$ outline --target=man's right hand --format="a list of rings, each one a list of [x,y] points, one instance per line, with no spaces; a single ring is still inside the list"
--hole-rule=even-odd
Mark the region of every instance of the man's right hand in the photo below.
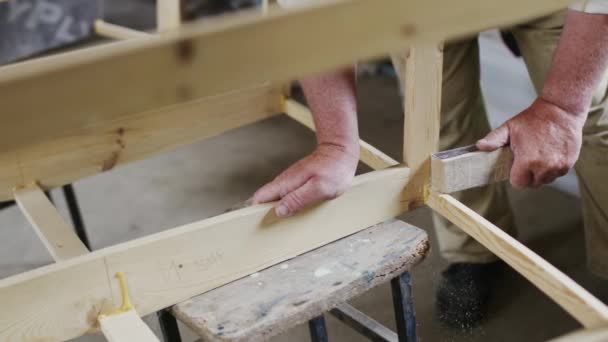
[[[358,146],[349,149],[341,146],[329,144],[320,144],[314,152],[294,164],[278,176],[272,181],[261,188],[254,194],[253,203],[258,204],[280,200],[275,207],[275,212],[278,217],[289,217],[309,206],[323,201],[332,199],[342,194],[350,185],[354,177],[359,158]]]

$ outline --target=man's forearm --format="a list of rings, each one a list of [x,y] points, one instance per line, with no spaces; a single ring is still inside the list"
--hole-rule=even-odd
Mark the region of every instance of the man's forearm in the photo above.
[[[348,153],[357,156],[359,155],[357,117],[355,74],[353,68],[348,68],[307,78],[301,82],[308,103],[313,114],[315,124],[318,143],[334,145]]]
[[[558,106],[568,113],[584,118],[591,102],[591,98],[594,90],[598,85],[608,66],[608,15],[598,14],[591,14],[570,10],[567,16],[565,26],[554,59],[553,63],[540,96],[543,100]]]

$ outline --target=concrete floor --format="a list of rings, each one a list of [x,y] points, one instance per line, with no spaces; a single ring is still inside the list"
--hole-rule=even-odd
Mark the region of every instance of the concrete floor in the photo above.
[[[76,182],[75,185],[94,250],[218,214],[232,205],[249,197],[257,188],[293,162],[307,154],[314,146],[314,135],[305,128],[285,117],[277,117],[181,148],[171,153],[116,169],[110,172]],[[439,275],[446,264],[438,255],[434,248],[426,261],[413,272],[420,341],[542,341],[578,328],[577,323],[525,280],[506,270],[499,280],[491,304],[491,316],[481,327],[466,333],[441,328],[433,319],[434,293]],[[582,224],[574,179],[570,175],[557,187],[544,187],[536,191],[510,191],[520,229],[520,239],[602,299],[608,300],[608,289],[605,282],[591,275],[585,268]],[[534,96],[520,61],[510,58],[491,33],[482,37],[483,74],[482,79],[493,123],[498,124],[506,118],[500,114],[513,113],[527,105]],[[370,77],[359,80],[361,133],[364,139],[397,158],[401,151],[402,113],[395,80],[388,77]],[[0,212],[0,241],[4,241],[0,253],[0,278],[51,263],[50,258],[19,211],[13,207]],[[384,285],[352,301],[354,305],[384,324],[394,328],[389,289]],[[328,320],[330,337],[334,341],[365,341],[330,316]],[[420,209],[401,217],[433,234],[429,209]],[[274,341],[309,341],[306,326],[300,326],[279,337]],[[52,191],[58,206],[66,218],[65,204],[59,191]],[[104,341],[101,336],[86,336],[76,341]],[[193,341],[196,337],[186,329],[181,329],[186,341]],[[147,317],[147,322],[158,332],[155,317]]]

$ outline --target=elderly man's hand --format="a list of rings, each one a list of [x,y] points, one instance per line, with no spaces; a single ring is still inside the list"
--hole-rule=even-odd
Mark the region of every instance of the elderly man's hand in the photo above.
[[[345,147],[329,144],[320,144],[314,152],[297,162],[270,182],[261,188],[254,194],[253,201],[256,204],[280,200],[275,208],[275,212],[278,217],[288,217],[293,215],[310,205],[334,198],[340,195],[350,186],[355,173],[358,161],[358,145],[348,151]]]
[[[492,151],[509,144],[514,154],[514,163],[511,170],[510,179],[511,184],[517,188],[532,187],[538,187],[566,174],[574,165],[578,158],[582,141],[582,130],[585,120],[584,116],[574,115],[551,103],[539,98],[528,108],[499,127],[477,142],[478,149],[484,151]]]

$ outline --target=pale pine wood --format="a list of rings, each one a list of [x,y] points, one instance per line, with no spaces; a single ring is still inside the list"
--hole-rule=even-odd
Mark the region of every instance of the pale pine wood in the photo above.
[[[0,200],[13,198],[12,190],[15,185],[25,185],[37,180],[44,189],[48,189],[70,183],[87,176],[110,170],[117,166],[171,150],[177,147],[270,117],[282,112],[283,92],[281,86],[261,85],[235,92],[141,113],[134,113],[115,118],[101,118],[97,121],[82,122],[67,134],[60,136],[54,136],[53,128],[58,126],[49,125],[48,135],[40,143],[27,145],[15,151],[0,153]]]
[[[181,24],[181,0],[156,0],[157,20],[157,30],[162,33],[163,33],[178,29]]]
[[[125,312],[107,316],[99,320],[100,328],[108,342],[159,342],[159,340],[145,323],[133,309]]]
[[[491,251],[522,275],[558,304],[584,326],[590,328],[605,325],[608,318],[608,307],[578,284],[551,264],[506,233],[451,196],[431,191],[427,204],[434,210],[456,225]]]
[[[44,193],[35,183],[25,187],[14,189],[15,200],[23,213],[53,258],[57,262],[69,259],[89,253],[86,247],[77,236],[74,230],[60,215],[57,210]]]
[[[358,58],[370,58],[401,48],[412,42],[437,41],[460,36],[494,26],[507,25],[558,9],[568,4],[569,0],[489,0],[481,2],[477,0],[436,0],[414,1],[392,0],[326,0],[307,8],[277,9],[263,15],[259,10],[209,24],[199,23],[168,33],[157,39],[140,39],[117,42],[72,53],[67,57],[48,58],[0,68],[0,100],[4,112],[0,135],[0,152],[5,152],[27,144],[36,143],[50,131],[60,137],[75,126],[102,118],[115,118],[125,114],[141,112],[235,89],[267,80],[282,82],[349,63]],[[340,22],[353,22],[357,25],[335,25]]]
[[[360,146],[360,158],[362,162],[376,170],[384,169],[393,166],[400,164],[395,160],[381,151],[361,139],[359,142]],[[311,111],[305,106],[292,99],[285,100],[285,107],[284,111],[287,115],[310,129],[314,131],[315,129],[314,123]]]
[[[123,272],[129,283],[132,304],[140,315],[146,315],[316,248],[408,211],[412,203],[403,190],[409,180],[409,168],[395,167],[356,177],[351,188],[342,196],[319,205],[289,219],[279,220],[274,216],[273,204],[250,207],[90,253],[83,256],[0,280],[0,302],[10,310],[0,310],[0,341],[15,341],[63,340],[76,337],[95,329],[97,315],[110,312],[121,302],[120,291],[116,282],[111,279],[117,272]]]
[[[154,36],[142,31],[135,30],[125,27],[106,22],[100,19],[99,19],[94,22],[94,29],[96,34],[103,37],[114,39],[122,39],[145,38],[150,38]]]
[[[412,181],[409,185],[408,191],[417,194],[421,201],[425,200],[430,183],[431,168],[430,163],[430,155],[438,149],[440,125],[443,55],[440,43],[417,43],[411,46],[404,56],[398,60],[404,61],[405,66],[398,64],[397,69],[404,73],[402,88],[404,93],[404,161],[410,168],[412,172]]]
[[[505,180],[509,178],[511,168],[513,161],[513,154],[509,147],[502,148],[492,152],[484,152],[478,151],[472,146],[435,153],[431,159],[431,185],[434,190],[444,193],[450,193]]]

